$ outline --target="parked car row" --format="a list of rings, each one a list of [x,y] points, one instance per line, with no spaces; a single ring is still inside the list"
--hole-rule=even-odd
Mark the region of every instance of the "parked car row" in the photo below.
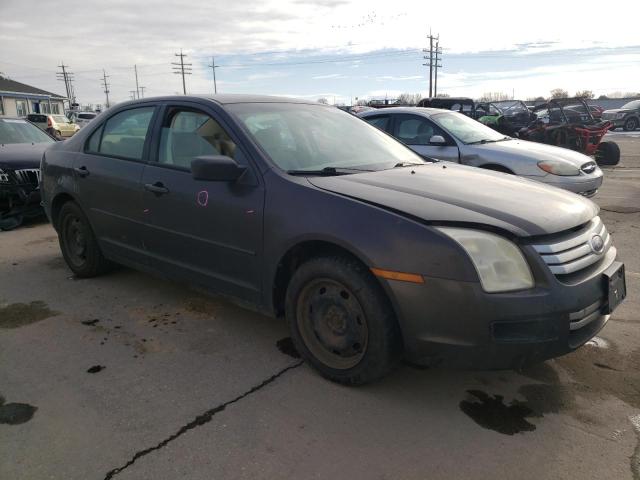
[[[285,315],[294,345],[302,357],[326,378],[345,384],[368,383],[388,373],[403,357],[420,364],[505,368],[518,367],[573,351],[597,334],[626,295],[624,268],[594,202],[568,191],[543,184],[546,180],[577,191],[579,183],[592,183],[585,191],[599,187],[603,175],[591,160],[575,152],[508,139],[460,114],[431,109],[389,109],[361,114],[367,122],[332,107],[297,100],[255,96],[221,95],[210,97],[180,96],[143,99],[113,107],[67,141],[51,143],[41,160],[41,194],[45,211],[59,235],[61,251],[70,269],[80,278],[105,273],[114,262],[197,285],[274,316]],[[528,168],[539,181],[466,165],[489,157],[501,160],[500,168]],[[445,150],[456,163],[432,160]]]

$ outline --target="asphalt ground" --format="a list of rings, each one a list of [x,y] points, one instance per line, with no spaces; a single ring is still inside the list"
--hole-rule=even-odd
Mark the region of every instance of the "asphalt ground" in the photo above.
[[[640,460],[640,132],[607,135],[622,148],[623,158],[618,167],[606,169],[604,185],[595,199],[627,269],[628,296],[596,339],[572,354],[521,371],[498,372],[422,369],[405,365],[380,382],[355,389],[327,382],[291,354],[284,321],[267,318],[192,290],[184,286],[124,268],[100,278],[76,280],[62,260],[54,230],[47,223],[34,223],[10,232],[0,232],[0,480],[29,479],[276,479],[280,478],[381,479],[640,479]]]

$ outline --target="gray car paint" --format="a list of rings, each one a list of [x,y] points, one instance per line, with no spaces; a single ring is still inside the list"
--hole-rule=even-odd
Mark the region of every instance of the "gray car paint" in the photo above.
[[[513,139],[494,143],[467,145],[439,126],[448,136],[449,144],[445,146],[433,145],[407,145],[421,155],[441,160],[450,161],[477,167],[500,166],[517,175],[579,193],[596,191],[603,182],[603,173],[599,167],[589,174],[582,172],[577,176],[560,176],[546,173],[537,166],[538,162],[551,160],[564,161],[578,168],[589,162],[593,162],[593,159],[583,154],[567,149],[528,141]],[[364,119],[380,115],[389,115],[393,117],[401,115],[414,115],[431,121],[444,111],[439,109],[411,107],[394,107],[372,112],[365,112],[358,115]],[[462,115],[455,112],[446,111],[447,114]]]

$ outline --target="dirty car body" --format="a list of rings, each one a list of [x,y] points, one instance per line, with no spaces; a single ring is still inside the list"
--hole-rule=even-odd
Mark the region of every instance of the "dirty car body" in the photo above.
[[[603,180],[603,174],[592,158],[577,152],[552,146],[511,138],[497,132],[456,112],[444,112],[440,109],[399,107],[378,112],[364,112],[359,116],[397,138],[419,154],[428,157],[513,174],[581,194],[588,197],[595,195]]]
[[[15,118],[0,118],[0,229],[10,229],[20,225],[25,218],[43,215],[43,211],[40,202],[39,182],[40,174],[39,166],[44,150],[56,141],[35,126],[23,119]]]
[[[308,102],[259,96],[221,95],[210,97],[163,97],[139,100],[114,107],[70,140],[50,147],[42,162],[44,208],[60,236],[62,252],[73,270],[90,276],[97,270],[82,261],[110,260],[205,288],[272,315],[286,315],[297,351],[325,377],[344,383],[363,383],[383,376],[401,355],[420,363],[499,368],[514,367],[570,352],[594,336],[606,323],[610,312],[624,298],[624,271],[595,204],[577,195],[520,178],[449,163],[428,162],[386,134],[338,109]]]

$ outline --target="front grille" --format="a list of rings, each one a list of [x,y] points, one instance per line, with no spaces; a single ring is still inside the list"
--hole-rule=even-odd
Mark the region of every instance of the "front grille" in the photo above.
[[[39,185],[40,179],[40,169],[21,169],[14,171],[18,184],[28,184],[32,185],[36,187]]]
[[[572,231],[563,235],[555,236],[553,242],[533,245],[534,249],[538,252],[553,274],[558,275],[564,275],[577,272],[601,260],[612,246],[612,240],[603,223],[599,217],[596,217],[577,231]]]

